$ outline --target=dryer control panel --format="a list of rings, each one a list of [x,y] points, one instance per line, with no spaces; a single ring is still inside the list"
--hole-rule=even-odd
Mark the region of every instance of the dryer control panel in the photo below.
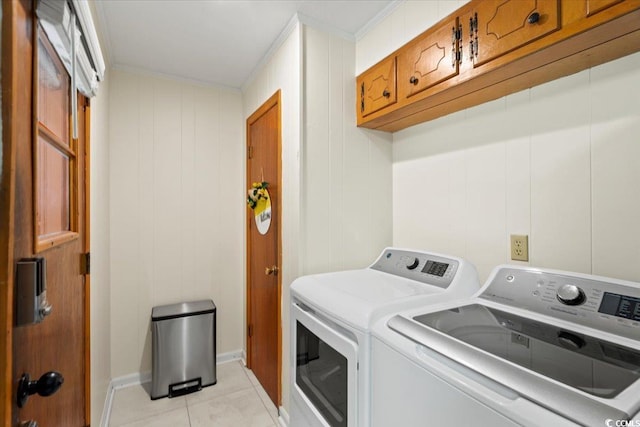
[[[439,287],[446,289],[451,284],[455,277],[459,267],[460,262],[458,260],[430,253],[397,249],[386,249],[370,268],[376,270]]]
[[[640,284],[614,279],[609,279],[579,274],[573,276],[569,273],[522,268],[499,267],[493,272],[489,282],[485,287],[480,297],[485,299],[563,319],[633,339],[640,339]]]

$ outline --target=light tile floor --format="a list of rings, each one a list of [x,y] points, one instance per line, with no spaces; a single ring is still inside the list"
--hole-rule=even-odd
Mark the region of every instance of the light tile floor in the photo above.
[[[279,426],[277,409],[259,383],[253,372],[249,370],[239,361],[235,361],[217,365],[217,384],[204,388],[200,391],[176,398],[165,398],[152,401],[149,394],[150,383],[122,388],[115,391],[109,425],[113,427],[194,427],[208,426],[223,427],[270,427]]]

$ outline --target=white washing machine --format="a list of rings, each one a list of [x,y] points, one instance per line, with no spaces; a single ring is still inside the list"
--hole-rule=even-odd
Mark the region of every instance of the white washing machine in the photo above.
[[[370,328],[373,322],[385,314],[400,310],[472,295],[480,288],[475,266],[459,258],[426,252],[387,248],[371,266],[364,269],[305,276],[294,281],[291,287],[291,408],[290,421],[292,427],[323,426],[370,426]]]
[[[638,427],[640,406],[640,284],[626,281],[581,274],[504,265],[496,268],[477,296],[424,308],[408,310],[381,318],[372,328],[372,426],[446,426],[450,425],[499,426],[541,426]]]

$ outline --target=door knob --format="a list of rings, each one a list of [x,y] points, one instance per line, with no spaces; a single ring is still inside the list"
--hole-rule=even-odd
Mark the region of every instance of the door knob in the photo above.
[[[265,275],[277,275],[279,271],[279,269],[278,267],[274,265],[274,266],[265,268]]]
[[[29,374],[23,374],[19,382],[17,397],[17,406],[21,409],[26,403],[29,396],[37,393],[41,396],[46,397],[56,393],[65,380],[59,372],[51,371],[44,374],[37,381],[31,381]]]

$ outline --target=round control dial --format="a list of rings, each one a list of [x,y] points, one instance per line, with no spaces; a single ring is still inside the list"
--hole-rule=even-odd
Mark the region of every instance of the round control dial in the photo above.
[[[416,268],[419,264],[419,260],[417,257],[413,257],[408,260],[407,259],[406,267],[408,270],[412,270]]]
[[[577,286],[570,284],[564,284],[558,289],[557,294],[557,299],[562,303],[566,305],[579,305],[585,302],[586,298],[584,292]]]

